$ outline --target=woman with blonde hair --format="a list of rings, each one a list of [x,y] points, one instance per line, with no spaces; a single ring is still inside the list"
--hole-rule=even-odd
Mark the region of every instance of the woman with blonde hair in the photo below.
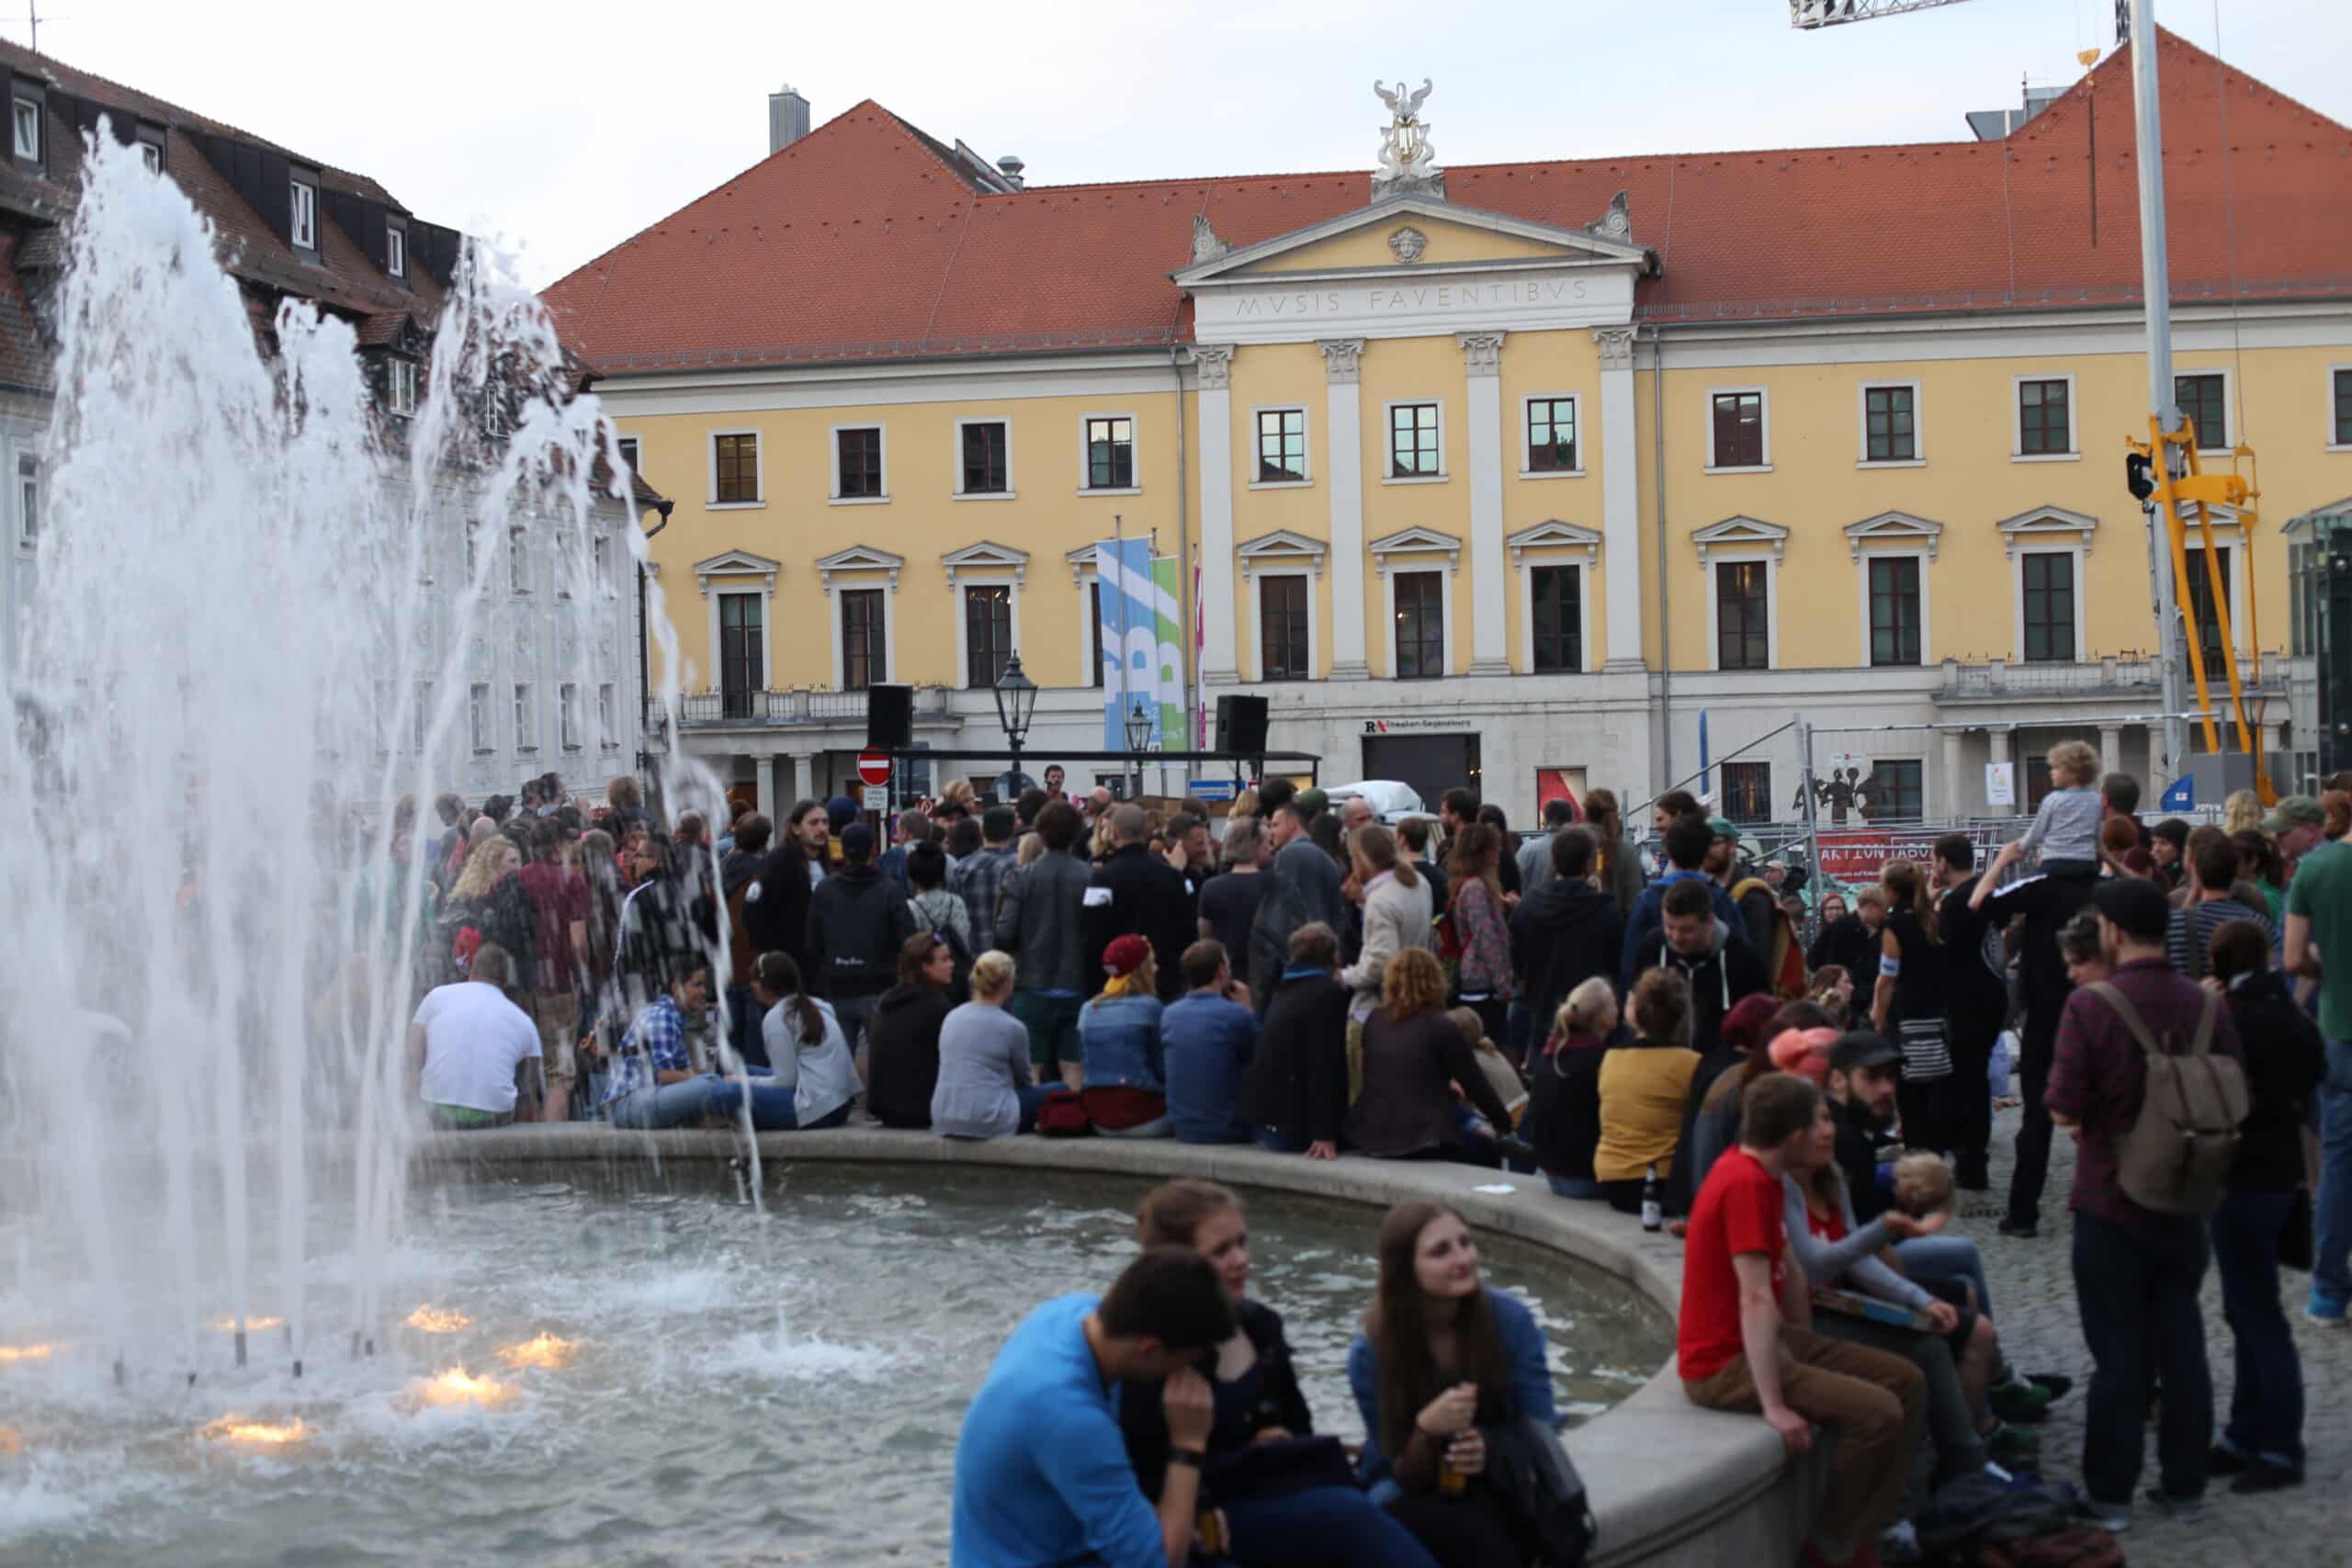
[[[969,977],[972,999],[954,1009],[942,1025],[939,1046],[941,1066],[930,1109],[933,1130],[944,1135],[989,1139],[1033,1131],[1037,1112],[1051,1090],[1033,1082],[1027,1030],[1005,1010],[1013,989],[1016,968],[1012,955],[992,948],[974,961]]]
[[[1424,947],[1408,947],[1388,961],[1382,983],[1381,1004],[1365,1022],[1362,1044],[1362,1089],[1348,1113],[1348,1139],[1357,1149],[1378,1157],[1442,1159],[1493,1167],[1500,1158],[1493,1142],[1457,1112],[1454,1088],[1457,1084],[1494,1130],[1509,1129],[1509,1116],[1460,1031],[1445,1014],[1446,980],[1434,953]]]
[[[1557,1011],[1552,1032],[1530,1065],[1531,1102],[1521,1124],[1521,1134],[1534,1149],[1539,1166],[1555,1195],[1593,1201],[1604,1196],[1592,1169],[1600,1134],[1599,1077],[1609,1036],[1619,1024],[1619,1010],[1613,987],[1605,976],[1592,975],[1572,989]]]
[[[434,942],[435,964],[441,966],[436,984],[466,979],[473,953],[485,943],[501,947],[514,962],[518,975],[533,973],[537,915],[519,877],[520,855],[511,840],[493,832],[475,844],[437,919]]]
[[[1690,1085],[1701,1058],[1690,1046],[1693,999],[1688,981],[1679,971],[1656,967],[1641,975],[1625,1009],[1634,1039],[1605,1051],[1599,1070],[1599,1140],[1593,1155],[1593,1174],[1610,1205],[1622,1213],[1639,1213],[1645,1184],[1653,1170],[1662,1182],[1672,1176]]]
[[[2224,832],[2233,836],[2242,831],[2261,829],[2266,813],[2256,792],[2251,789],[2241,789],[2229,794],[2223,800],[2222,828]]]
[[[1356,993],[1358,1010],[1367,1010],[1381,995],[1385,967],[1396,954],[1408,949],[1431,949],[1433,939],[1429,886],[1398,853],[1393,835],[1375,823],[1357,829],[1350,838],[1349,850],[1351,870],[1343,889],[1363,907],[1363,946],[1358,961],[1341,971],[1340,980]]]

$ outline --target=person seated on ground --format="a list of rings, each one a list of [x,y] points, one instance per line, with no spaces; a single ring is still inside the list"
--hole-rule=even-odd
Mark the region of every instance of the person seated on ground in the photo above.
[[[1857,1226],[1835,1156],[1838,1128],[1825,1100],[1817,1106],[1812,1137],[1782,1173],[1783,1224],[1806,1282],[1815,1289],[1841,1292],[1908,1308],[1926,1328],[1885,1325],[1819,1298],[1813,1302],[1812,1329],[1825,1337],[1900,1356],[1918,1369],[1926,1386],[1928,1427],[1938,1461],[1928,1482],[1930,1492],[1960,1475],[1981,1472],[1988,1460],[2004,1466],[2027,1464],[2038,1458],[2039,1443],[2030,1432],[1997,1423],[1985,1404],[1985,1390],[1998,1354],[1990,1320],[1939,1299],[1888,1265],[1883,1255],[1892,1242],[1935,1234],[1945,1223],[1941,1213],[1919,1218],[1893,1207],[1867,1224]]]
[[[543,1058],[537,1024],[506,996],[506,988],[515,983],[513,962],[504,947],[486,942],[472,952],[465,979],[435,987],[422,998],[407,1032],[411,1075],[431,1125],[448,1131],[510,1125],[519,1106],[535,1106],[544,1092]]]
[[[1136,1209],[1138,1240],[1144,1247],[1188,1247],[1215,1267],[1238,1320],[1235,1334],[1194,1364],[1211,1389],[1216,1416],[1206,1442],[1198,1507],[1224,1515],[1226,1556],[1247,1568],[1292,1568],[1293,1564],[1349,1568],[1375,1564],[1434,1568],[1432,1559],[1406,1529],[1355,1484],[1337,1438],[1315,1438],[1311,1414],[1300,1389],[1280,1315],[1246,1294],[1251,1266],[1250,1238],[1240,1198],[1229,1189],[1210,1181],[1181,1178],[1152,1188]],[[1119,1421],[1130,1461],[1146,1497],[1159,1498],[1169,1463],[1170,1440],[1159,1382],[1129,1381],[1119,1390]],[[1301,1475],[1301,1468],[1320,1461],[1317,1474]]]
[[[1925,1399],[1925,1380],[1913,1363],[1884,1352],[1831,1339],[1808,1327],[1811,1304],[1803,1270],[1789,1266],[1782,1174],[1800,1166],[1815,1140],[1821,1095],[1811,1082],[1772,1072],[1751,1083],[1743,1100],[1741,1145],[1716,1163],[1701,1188],[1689,1225],[1678,1325],[1678,1370],[1690,1400],[1702,1408],[1762,1415],[1793,1457],[1810,1450],[1815,1421],[1832,1427],[1834,1438],[1807,1562],[1875,1566],[1878,1538],[1898,1519]]]
[[[910,937],[902,946],[898,962],[899,983],[878,999],[869,1028],[865,1096],[866,1110],[885,1127],[924,1131],[931,1126],[931,1103],[940,1071],[940,1032],[951,1008],[948,992],[954,977],[955,956],[944,937],[933,931]]]
[[[1443,970],[1432,952],[1409,947],[1390,959],[1383,983],[1382,1002],[1363,1025],[1361,1092],[1348,1111],[1347,1132],[1350,1144],[1365,1153],[1387,1158],[1435,1158],[1493,1167],[1502,1158],[1496,1137],[1509,1127],[1508,1111],[1477,1066],[1476,1055],[1443,1011],[1446,987]],[[1456,1085],[1486,1120],[1471,1116],[1456,1099]]]
[[[1014,963],[1010,954],[991,949],[975,960],[971,974],[972,999],[952,1010],[942,1026],[939,1074],[931,1106],[933,1129],[944,1135],[980,1138],[1002,1137],[1034,1130],[1037,1112],[1052,1090],[1032,1082],[1028,1031],[1005,1010],[1014,983]]]
[[[797,1127],[801,1130],[823,1130],[846,1124],[860,1085],[856,1066],[831,1004],[807,996],[798,964],[787,953],[763,953],[755,964],[753,993],[763,1012],[762,1031],[775,1075],[775,1088],[792,1093]]]
[[[1526,1084],[1516,1067],[1487,1032],[1487,1021],[1475,1007],[1458,1006],[1448,1010],[1448,1016],[1472,1048],[1481,1069],[1511,1119],[1498,1133],[1514,1132],[1530,1098]]]
[[[698,953],[673,955],[667,987],[632,1022],[616,1051],[604,1103],[609,1122],[619,1130],[651,1130],[729,1123],[749,1103],[755,1130],[790,1131],[797,1124],[791,1092],[764,1074],[732,1078],[697,1071],[688,1036],[688,1017],[704,1017],[709,999],[709,965]]]
[[[1366,1482],[1444,1568],[1516,1568],[1533,1558],[1537,1545],[1526,1519],[1486,1477],[1486,1427],[1526,1417],[1555,1430],[1559,1423],[1544,1335],[1524,1303],[1482,1280],[1477,1247],[1461,1213],[1442,1202],[1408,1201],[1392,1207],[1379,1229],[1377,1293],[1348,1353],[1348,1377],[1366,1433],[1359,1467]]]
[[[1530,1144],[1552,1192],[1567,1199],[1596,1200],[1604,1196],[1593,1172],[1593,1158],[1600,1136],[1599,1074],[1608,1038],[1618,1027],[1619,1014],[1613,987],[1607,977],[1596,974],[1577,985],[1558,1010],[1551,1030],[1531,1066],[1531,1100],[1520,1124],[1520,1135]]]
[[[1242,1119],[1238,1108],[1243,1077],[1258,1048],[1260,1027],[1247,987],[1235,981],[1225,948],[1216,941],[1196,941],[1182,954],[1185,994],[1167,1008],[1159,1021],[1166,1074],[1169,1117],[1177,1141],[1193,1144],[1251,1143],[1257,1134]]]
[[[1107,1136],[1136,1138],[1167,1137],[1174,1132],[1168,1111],[1161,1025],[1164,1007],[1159,997],[1155,957],[1149,941],[1133,932],[1113,939],[1102,955],[1105,988],[1080,1009],[1078,1025],[1085,1084],[1080,1100],[1095,1130]]]
[[[1124,1269],[1106,1295],[1064,1295],[1035,1308],[1008,1337],[967,1410],[957,1442],[951,1516],[950,1568],[1031,1568],[1039,1564],[1100,1563],[1105,1568],[1181,1568],[1191,1557],[1201,1511],[1200,1473],[1216,1414],[1211,1390],[1193,1364],[1230,1339],[1236,1325],[1232,1306],[1215,1267],[1190,1247],[1164,1247],[1148,1250]],[[1145,1499],[1123,1444],[1116,1390],[1124,1382],[1161,1380],[1160,1405],[1170,1456],[1156,1507]],[[975,990],[990,960],[1006,956],[993,952],[975,963]],[[989,988],[1010,988],[1010,972]]]
[[[1336,1157],[1348,1111],[1347,1013],[1353,993],[1337,978],[1340,940],[1331,928],[1318,921],[1300,927],[1289,939],[1289,963],[1282,973],[1262,1025],[1257,1055],[1243,1077],[1240,1107],[1244,1119],[1258,1129],[1258,1142],[1271,1150],[1327,1159]]]
[[[1625,1213],[1639,1213],[1645,1184],[1653,1172],[1664,1183],[1672,1178],[1684,1108],[1700,1056],[1688,1046],[1690,1012],[1690,987],[1679,972],[1655,967],[1641,976],[1626,1008],[1634,1038],[1607,1049],[1599,1068],[1600,1138],[1593,1157],[1594,1173],[1611,1207]]]
[[[1852,1016],[1854,985],[1852,977],[1842,965],[1831,964],[1815,970],[1811,976],[1805,999],[1823,1009],[1828,1019],[1828,1026],[1843,1030],[1849,1026]]]

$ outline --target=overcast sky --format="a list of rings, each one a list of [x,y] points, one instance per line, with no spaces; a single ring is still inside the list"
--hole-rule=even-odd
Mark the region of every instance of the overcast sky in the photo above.
[[[420,0],[394,8],[214,0],[57,0],[39,40],[45,52],[379,180],[422,217],[505,239],[532,285],[549,282],[766,155],[766,96],[788,81],[809,98],[819,124],[869,96],[940,139],[1025,158],[1032,183],[1370,167],[1385,115],[1370,90],[1374,77],[1436,80],[1426,109],[1440,165],[1627,153],[1964,138],[1964,111],[2014,106],[2021,81],[2071,83],[2077,49],[2111,44],[2113,0],[1967,0],[1928,12],[1800,34],[1788,26],[1786,0],[1471,0],[1466,4],[1046,0],[810,5],[805,0],[568,0],[560,6]],[[2352,121],[2352,6],[2344,0],[2262,0],[2220,6],[2222,52],[2234,64],[2339,121]],[[2201,48],[2215,44],[2214,1],[2160,0],[2158,17]],[[26,41],[21,14],[0,32]]]

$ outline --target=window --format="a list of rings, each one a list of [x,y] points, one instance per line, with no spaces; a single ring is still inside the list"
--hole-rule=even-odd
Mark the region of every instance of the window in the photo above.
[[[165,160],[165,133],[158,128],[142,125],[138,129],[137,137],[142,162],[149,172],[158,174],[164,170]]]
[[[719,667],[723,717],[744,718],[752,716],[754,693],[763,688],[765,676],[762,597],[756,592],[734,592],[719,594],[720,633]]]
[[[1261,643],[1261,679],[1267,682],[1309,679],[1308,579],[1303,575],[1262,577],[1259,581]]]
[[[2071,662],[2075,659],[2075,557],[2068,552],[2033,552],[2021,555],[2024,637],[2023,660],[2030,662]]]
[[[749,504],[760,502],[758,436],[751,432],[714,435],[714,501],[719,504]]]
[[[1440,571],[1412,571],[1394,573],[1396,676],[1403,679],[1433,678],[1444,675],[1444,573]]]
[[[29,455],[19,455],[17,465],[19,508],[20,542],[28,548],[37,545],[40,527],[40,491],[39,459]]]
[[[627,436],[616,437],[616,443],[621,460],[634,475],[641,471],[639,438]]]
[[[2200,450],[2226,449],[2231,444],[2228,434],[2226,377],[2219,372],[2175,376],[2175,400],[2187,418],[2193,422],[2196,444]]]
[[[13,149],[16,159],[36,164],[41,161],[41,136],[42,105],[38,99],[17,96],[13,99]]]
[[[2018,382],[2018,454],[2022,456],[2052,456],[2074,454],[2071,407],[2071,382],[2064,378],[2024,379]]]
[[[609,562],[611,539],[602,534],[593,534],[591,537],[591,567],[594,588],[606,593],[610,592]]]
[[[1904,385],[1867,387],[1864,391],[1864,460],[1870,462],[1908,462],[1917,459],[1915,388]]]
[[[1758,468],[1766,466],[1766,448],[1764,428],[1764,394],[1759,390],[1716,392],[1711,395],[1711,468]]]
[[[391,412],[404,417],[415,412],[419,367],[411,360],[395,358],[388,361],[388,405]]]
[[[318,243],[316,224],[317,191],[315,185],[300,179],[289,181],[290,195],[289,240],[295,248],[316,251]]]
[[[1717,668],[1721,670],[1762,670],[1770,667],[1768,615],[1768,561],[1717,562],[1715,576],[1717,619]]]
[[[1100,690],[1105,687],[1105,677],[1102,631],[1102,624],[1101,580],[1097,579],[1088,583],[1089,594],[1088,607],[1090,639],[1094,648],[1091,682],[1091,688]]]
[[[2226,683],[2225,662],[2228,651],[2201,546],[2191,546],[2186,551],[2188,590],[2183,610],[2187,613],[2201,651],[2208,682]],[[2222,605],[2230,603],[2232,552],[2225,547],[2215,554],[2222,584]]]
[[[1922,660],[1920,562],[1914,555],[1865,558],[1869,578],[1871,640],[1870,662],[1873,667],[1917,665]]]
[[[1012,587],[1008,584],[974,584],[965,589],[967,669],[967,682],[970,688],[993,688],[1012,650]]]
[[[1255,483],[1294,483],[1306,481],[1306,414],[1303,409],[1261,410],[1256,413],[1258,455]]]
[[[404,231],[396,227],[387,229],[386,274],[392,278],[403,278],[407,276],[406,236]]]
[[[2352,446],[2352,369],[2335,369],[2331,376],[2333,400],[2331,429],[2331,444],[2336,446]]]
[[[510,529],[509,561],[510,591],[515,594],[527,594],[530,590],[530,577],[526,536],[522,528]]]
[[[564,750],[574,751],[581,750],[579,696],[577,684],[567,682],[560,685],[560,744]]]
[[[1532,568],[1532,662],[1535,673],[1582,672],[1584,666],[1581,635],[1581,570],[1572,565]]]
[[[878,427],[848,427],[836,432],[836,499],[884,499],[883,431]]]
[[[843,690],[859,691],[888,681],[884,592],[881,589],[843,590],[840,595],[842,623]]]
[[[1009,453],[1009,424],[1001,421],[967,423],[961,426],[961,494],[970,495],[1010,494]]]
[[[528,682],[517,682],[514,687],[514,712],[516,750],[521,752],[532,752],[537,750],[534,688]]]
[[[1577,444],[1577,404],[1573,398],[1530,398],[1526,404],[1527,434],[1527,469],[1531,472],[1569,472],[1579,468]]]
[[[469,688],[469,728],[471,748],[477,754],[490,752],[493,748],[492,719],[490,708],[490,686],[485,683],[475,683]]]
[[[1764,823],[1772,820],[1770,761],[1746,761],[1722,763],[1723,784],[1722,802],[1724,816],[1735,824]]]
[[[1089,417],[1084,423],[1087,466],[1086,488],[1092,490],[1120,490],[1135,488],[1133,421],[1125,416]]]
[[[1438,478],[1442,472],[1438,404],[1434,403],[1398,403],[1390,407],[1390,447],[1391,479]]]
[[[606,682],[599,685],[597,693],[598,716],[600,745],[606,750],[613,750],[618,747],[616,716],[616,689],[614,683]]]
[[[1920,820],[1924,816],[1923,761],[1913,760],[1873,760],[1871,772],[1864,784],[1868,820],[1874,822]]]

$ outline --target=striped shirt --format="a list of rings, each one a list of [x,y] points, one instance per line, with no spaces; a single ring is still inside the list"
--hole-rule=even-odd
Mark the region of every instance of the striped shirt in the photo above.
[[[2222,898],[2175,909],[2170,913],[2166,941],[2166,957],[2177,974],[2193,980],[2200,979],[2210,971],[2211,938],[2222,924],[2237,919],[2250,920],[2261,927],[2274,951],[2278,947],[2279,935],[2268,915],[2231,898]]]

